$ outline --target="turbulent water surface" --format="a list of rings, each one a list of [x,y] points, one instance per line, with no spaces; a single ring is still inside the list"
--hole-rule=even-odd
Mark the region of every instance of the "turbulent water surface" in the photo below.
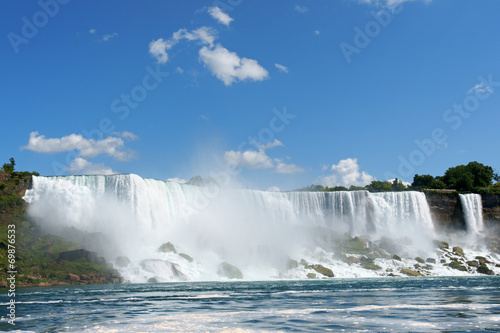
[[[416,278],[335,279],[331,280],[244,282],[194,282],[155,284],[135,284],[80,286],[23,289],[17,294],[16,313],[18,317],[15,329],[39,332],[223,332],[293,331],[298,332],[351,331],[441,332],[500,330],[500,279],[496,277],[428,277]],[[6,295],[1,295],[2,308],[7,305]]]

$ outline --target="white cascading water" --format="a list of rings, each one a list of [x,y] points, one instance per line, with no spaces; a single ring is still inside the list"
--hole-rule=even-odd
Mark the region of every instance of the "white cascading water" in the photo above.
[[[460,194],[459,196],[466,225],[467,231],[469,235],[474,236],[479,235],[484,229],[482,210],[482,199],[480,194]]]
[[[217,266],[224,261],[238,266],[249,280],[276,277],[287,258],[314,258],[318,260],[333,258],[335,235],[342,235],[347,232],[354,236],[359,235],[374,241],[383,237],[399,239],[405,236],[430,242],[434,235],[430,211],[423,193],[409,192],[370,193],[366,191],[314,192],[275,192],[195,186],[142,178],[136,175],[45,177],[33,177],[33,185],[24,198],[30,205],[28,214],[43,227],[67,236],[76,230],[85,235],[84,240],[112,262],[118,256],[127,256],[132,264],[119,269],[125,279],[134,282],[145,282],[151,277],[157,281],[186,280],[218,280]],[[190,262],[177,254],[158,252],[158,247],[167,242],[174,244],[178,252],[186,253],[195,260]]]

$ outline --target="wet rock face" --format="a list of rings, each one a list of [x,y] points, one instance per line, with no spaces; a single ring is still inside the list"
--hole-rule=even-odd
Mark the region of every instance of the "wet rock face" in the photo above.
[[[425,195],[430,209],[433,220],[435,222],[437,229],[448,229],[446,228],[465,230],[465,220],[463,215],[462,208],[459,198],[458,193],[455,192],[451,193],[427,192]]]
[[[75,250],[69,251],[64,251],[59,254],[58,259],[59,260],[73,261],[78,259],[85,258],[88,262],[97,263],[98,259],[97,255],[95,252],[89,251],[85,249],[79,249]],[[99,261],[103,261],[100,258]]]
[[[500,227],[500,194],[482,194],[483,216],[486,225]]]
[[[226,262],[224,262],[219,265],[218,272],[217,272],[219,276],[225,277],[229,279],[243,279],[243,275],[239,268],[230,264]]]

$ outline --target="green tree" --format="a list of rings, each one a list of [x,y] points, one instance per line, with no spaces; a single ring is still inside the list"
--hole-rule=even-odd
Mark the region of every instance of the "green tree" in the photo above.
[[[2,170],[6,171],[4,172],[12,173],[14,170],[15,166],[15,162],[14,158],[10,157],[12,158],[9,159],[10,163],[7,163],[3,164]]]
[[[492,167],[484,165],[475,161],[465,165],[461,165],[454,167],[448,169],[442,178],[442,180],[448,188],[455,189],[461,191],[473,191],[483,187],[491,186],[494,175]]]
[[[429,175],[421,175],[415,174],[411,187],[418,189],[425,189],[423,188],[432,189],[437,187],[435,186],[437,182],[435,178],[433,176]]]
[[[370,183],[370,184],[366,186],[366,189],[371,192],[383,192],[390,191],[392,190],[392,186],[391,183],[384,181],[377,181],[375,180]]]

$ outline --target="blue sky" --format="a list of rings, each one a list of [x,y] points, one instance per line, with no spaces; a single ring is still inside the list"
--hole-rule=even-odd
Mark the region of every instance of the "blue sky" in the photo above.
[[[411,182],[415,173],[441,175],[450,167],[476,160],[500,171],[500,37],[500,2],[494,0],[370,1],[259,1],[237,0],[203,1],[94,1],[42,0],[38,1],[1,1],[0,27],[2,34],[0,61],[2,84],[0,154],[6,163],[13,156],[20,170],[35,170],[45,175],[103,173],[136,173],[143,177],[162,179],[188,179],[195,175],[221,175],[233,169],[230,178],[239,185],[259,189],[275,187],[286,190],[319,183],[327,186],[357,184],[397,177]]]

